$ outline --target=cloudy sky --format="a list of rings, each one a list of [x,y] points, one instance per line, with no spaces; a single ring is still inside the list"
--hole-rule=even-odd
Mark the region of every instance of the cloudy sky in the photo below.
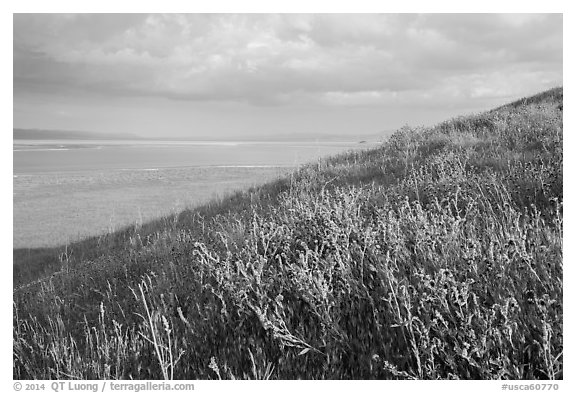
[[[562,14],[501,15],[491,14],[382,14],[231,15],[187,14],[152,15],[140,14],[15,14],[13,47],[14,127],[136,133],[143,136],[167,136],[240,138],[246,135],[325,134],[360,135],[384,132],[406,125],[432,125],[451,116],[480,111],[563,83],[562,64]]]

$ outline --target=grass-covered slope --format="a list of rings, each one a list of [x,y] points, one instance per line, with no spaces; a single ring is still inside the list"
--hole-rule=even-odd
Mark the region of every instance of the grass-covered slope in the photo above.
[[[14,292],[14,378],[147,378],[203,379],[208,378],[395,378],[554,379],[563,377],[562,237],[562,95],[561,87],[479,115],[457,118],[427,129],[401,129],[379,148],[337,156],[303,168],[287,178],[145,226],[73,245],[57,261],[58,273],[22,287]],[[49,249],[30,254],[18,265],[21,273],[36,260],[49,260]],[[46,268],[36,266],[35,274],[14,273],[20,283],[34,281],[42,271],[53,272],[55,261]]]

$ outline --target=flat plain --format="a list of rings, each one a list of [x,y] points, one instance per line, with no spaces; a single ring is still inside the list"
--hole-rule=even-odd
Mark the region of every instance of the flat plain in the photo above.
[[[291,169],[287,167],[261,167],[183,168],[138,169],[30,174],[18,175],[13,180],[14,200],[13,210],[14,248],[29,248],[64,245],[91,236],[109,233],[128,225],[138,225],[185,209],[195,207],[214,199],[224,197],[231,192],[272,180]]]

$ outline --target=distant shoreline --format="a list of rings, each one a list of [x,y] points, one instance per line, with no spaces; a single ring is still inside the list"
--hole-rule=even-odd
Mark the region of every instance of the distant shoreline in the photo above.
[[[103,140],[87,139],[13,139],[13,146],[49,146],[60,145],[64,146],[103,145],[117,146],[122,145],[137,145],[142,146],[151,145],[155,146],[162,145],[195,145],[218,146],[255,145],[283,145],[287,144],[308,145],[324,145],[359,144],[378,144],[382,141],[364,140],[291,140],[279,141],[257,140],[250,141],[242,140],[166,140],[138,139],[134,140],[126,139]]]
[[[377,142],[381,141],[387,135],[395,130],[386,130],[376,133],[349,135],[327,134],[312,134],[308,135],[303,133],[274,135],[246,135],[239,139],[227,138],[202,135],[192,137],[178,136],[145,137],[131,133],[105,133],[81,131],[49,130],[13,128],[13,140],[26,141],[63,141],[78,140],[94,142],[109,141],[136,141],[144,143],[170,142],[185,143],[191,142],[198,143],[204,142],[211,143],[225,143],[229,142],[238,143],[313,143],[317,142],[324,143],[359,143],[372,141]]]
[[[276,168],[281,169],[296,168],[298,165],[282,165],[277,165],[193,165],[173,166],[149,168],[108,168],[98,169],[76,170],[65,170],[36,172],[21,172],[13,174],[13,178],[50,175],[83,175],[99,173],[120,172],[128,172],[132,171],[136,172],[174,170],[191,170],[214,169],[272,169]]]

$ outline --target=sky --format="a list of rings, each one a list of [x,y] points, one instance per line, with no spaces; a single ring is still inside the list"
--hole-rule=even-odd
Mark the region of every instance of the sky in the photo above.
[[[474,113],[563,84],[563,18],[560,14],[151,14],[13,14],[13,127],[137,134],[146,137],[205,137],[239,139],[247,136],[278,137],[288,135],[338,135],[353,138],[360,135],[385,134],[404,125],[431,125],[456,115]]]

